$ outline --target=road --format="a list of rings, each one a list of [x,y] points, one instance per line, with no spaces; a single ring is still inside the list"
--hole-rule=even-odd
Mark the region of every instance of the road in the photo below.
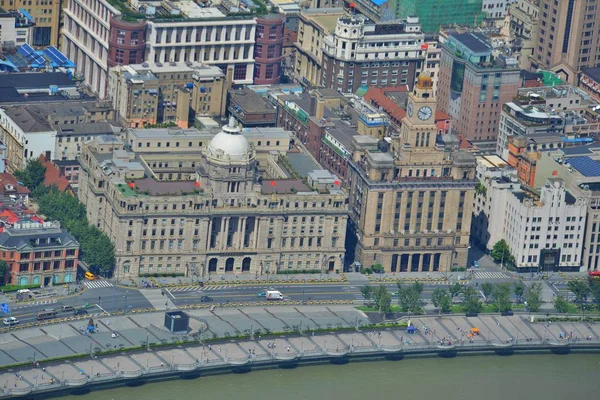
[[[163,292],[166,301],[167,297],[175,306],[180,306],[199,303],[202,296],[209,296],[214,303],[237,302],[256,302],[266,300],[256,295],[266,290],[280,290],[286,299],[299,301],[306,300],[363,300],[360,290],[361,284],[288,284],[245,286],[229,285],[225,284],[205,287],[193,286],[164,289],[153,289],[158,293]],[[23,323],[35,321],[36,312],[51,308],[58,310],[65,304],[77,308],[87,303],[91,306],[86,310],[92,315],[104,312],[112,312],[125,309],[153,308],[148,300],[139,290],[117,287],[107,282],[102,286],[87,289],[79,295],[56,300],[40,300],[39,304],[23,305],[16,303],[11,304],[12,310],[11,315],[17,318]],[[514,282],[513,278],[501,272],[477,271],[469,284],[479,289],[481,282],[488,281],[495,283],[506,282]],[[424,283],[423,299],[428,300],[436,288],[448,288],[449,282],[435,283]],[[567,294],[567,281],[557,279],[551,282],[546,281],[550,289],[556,293]],[[397,284],[384,284],[391,293],[397,291]],[[73,312],[67,313],[58,312],[58,317],[64,317],[71,316]],[[371,286],[378,286],[376,282]]]

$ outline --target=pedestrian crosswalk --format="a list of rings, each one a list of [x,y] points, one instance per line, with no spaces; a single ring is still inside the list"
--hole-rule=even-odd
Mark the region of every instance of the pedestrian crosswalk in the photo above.
[[[203,287],[199,286],[193,286],[181,287],[169,288],[170,293],[171,292],[181,292],[204,291],[209,291],[222,290],[234,287],[233,285],[211,285]],[[249,287],[244,287],[245,289]]]
[[[104,280],[97,280],[93,281],[87,281],[83,284],[89,289],[104,288],[115,286],[111,282]]]
[[[502,272],[492,272],[482,271],[480,272],[474,272],[475,278],[476,279],[509,279],[512,277]]]

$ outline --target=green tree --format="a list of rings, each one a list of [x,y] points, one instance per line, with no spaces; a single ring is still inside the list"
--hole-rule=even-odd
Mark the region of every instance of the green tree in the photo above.
[[[569,309],[569,305],[567,300],[561,295],[557,295],[554,299],[554,307],[557,312],[562,313],[567,313]]]
[[[542,302],[542,286],[540,282],[534,283],[527,289],[525,297],[527,304],[528,309],[533,312],[537,312],[540,310]]]
[[[401,283],[398,283],[398,302],[403,312],[418,313],[422,313],[422,300],[421,295],[423,290],[423,286],[420,282],[416,282],[410,285],[405,285]]]
[[[7,265],[6,261],[2,260],[0,260],[0,285],[4,285],[6,277],[7,269]]]
[[[511,264],[513,263],[514,259],[510,252],[510,248],[504,239],[503,239],[494,244],[491,255],[495,262],[500,263],[504,265]]]
[[[364,302],[368,301],[372,299],[373,291],[371,286],[369,285],[365,285],[360,288],[364,301]]]
[[[485,185],[480,181],[476,184],[475,191],[476,195],[479,195],[486,196],[487,192],[487,189]]]
[[[50,220],[56,220],[60,222],[62,227],[72,234],[80,244],[81,259],[87,265],[93,273],[104,276],[111,276],[113,272],[115,263],[115,251],[114,246],[106,234],[102,232],[96,227],[88,223],[85,207],[76,198],[69,194],[60,192],[56,187],[47,188],[40,184],[32,193],[38,204],[40,213],[44,215]]]
[[[593,301],[596,305],[599,310],[600,308],[600,280],[596,279],[592,279],[590,278],[588,282],[590,289],[590,293],[592,297]]]
[[[522,300],[526,290],[526,287],[524,283],[520,280],[519,280],[514,283],[514,285],[513,289],[518,303],[522,302]]]
[[[510,283],[500,283],[495,286],[492,294],[493,302],[494,306],[498,312],[506,312],[511,311],[512,307],[512,303],[510,299],[511,288],[510,287]]]
[[[464,290],[464,288],[460,283],[456,282],[454,284],[449,287],[450,295],[451,293],[451,298],[454,298]]]
[[[465,313],[480,313],[483,308],[483,304],[479,301],[479,297],[476,289],[471,286],[468,286],[463,289],[463,299],[462,308]]]
[[[490,296],[491,296],[494,290],[494,285],[491,283],[486,281],[481,284],[481,290],[484,296],[485,296],[485,300],[486,304],[489,303]]]
[[[373,298],[377,308],[378,308],[380,314],[384,314],[389,312],[391,308],[391,296],[386,287],[380,284],[373,292]]]
[[[583,310],[591,292],[590,288],[587,282],[581,281],[569,281],[568,286],[569,290],[574,294],[575,298],[575,303],[578,304],[579,308]]]
[[[442,313],[446,313],[450,312],[451,308],[451,304],[452,302],[450,293],[448,291],[441,288],[436,288],[432,294],[432,302],[436,308],[438,308],[440,314]]]
[[[32,191],[42,184],[44,180],[46,168],[39,159],[34,159],[29,160],[24,170],[19,170],[14,172],[14,176],[28,188]]]

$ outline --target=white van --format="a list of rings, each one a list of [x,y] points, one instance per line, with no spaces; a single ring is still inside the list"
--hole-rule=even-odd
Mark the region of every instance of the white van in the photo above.
[[[284,299],[282,293],[278,291],[266,291],[266,296],[265,296],[267,300],[282,300]]]

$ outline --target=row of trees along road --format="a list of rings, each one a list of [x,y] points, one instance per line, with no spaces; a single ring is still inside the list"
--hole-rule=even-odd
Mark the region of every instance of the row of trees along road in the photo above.
[[[84,205],[75,197],[70,194],[61,192],[54,186],[47,187],[43,184],[46,167],[37,159],[31,159],[24,170],[16,171],[14,175],[32,192],[32,196],[39,207],[39,213],[45,216],[48,220],[59,221],[62,227],[72,234],[80,244],[81,260],[96,274],[108,277],[112,276],[115,263],[115,251],[114,246],[106,234],[88,222]]]
[[[569,298],[559,294],[554,299],[554,307],[557,312],[562,313],[570,312],[570,301],[576,304],[577,308],[582,312],[594,310],[600,310],[600,279],[594,279],[590,278],[585,281],[568,281],[568,290],[573,293],[573,297]],[[589,301],[591,297],[592,302]]]
[[[520,281],[516,281],[514,285],[507,283],[493,284],[485,281],[481,286],[481,291],[485,297],[485,304],[490,304],[496,312],[508,312],[512,310],[511,291],[515,294],[518,303],[525,302],[528,309],[533,312],[539,311],[542,304],[542,284],[537,282],[528,287]],[[479,313],[483,311],[484,304],[480,300],[479,292],[472,286],[466,286],[456,282],[447,289],[437,287],[431,295],[431,301],[440,314],[451,312],[454,299],[460,296],[460,303],[461,311],[467,313]],[[424,285],[418,281],[411,284],[398,283],[398,291],[393,294],[397,301],[401,312],[407,312],[413,314],[422,314],[424,304],[422,296]],[[363,285],[360,290],[365,302],[372,302],[380,314],[390,313],[392,304],[392,296],[384,285],[377,286]]]

